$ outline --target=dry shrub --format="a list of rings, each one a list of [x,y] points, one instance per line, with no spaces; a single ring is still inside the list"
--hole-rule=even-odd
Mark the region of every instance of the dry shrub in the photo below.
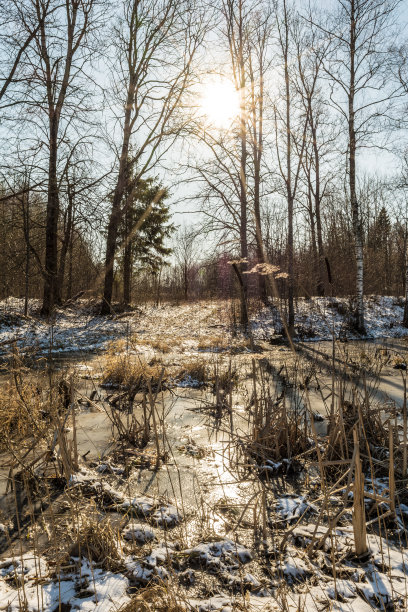
[[[17,441],[32,435],[33,429],[38,430],[43,426],[41,422],[41,400],[34,388],[32,384],[26,384],[20,390],[20,394],[17,390],[14,382],[6,381],[0,388],[0,426],[2,433],[0,441],[0,449],[3,450],[7,447],[7,440]]]
[[[99,564],[106,570],[117,571],[123,569],[123,564],[119,553],[117,544],[118,538],[111,525],[107,517],[99,520],[94,512],[89,515],[82,512],[80,518],[80,524],[74,536],[75,540],[69,553],[73,556],[84,557],[90,561]]]
[[[126,604],[120,608],[120,612],[186,612],[186,607],[178,601],[174,594],[162,586],[156,585],[145,588],[141,591]]]
[[[159,338],[150,341],[150,344],[153,349],[161,352],[166,353],[170,352],[172,348],[172,346],[166,338]]]
[[[108,354],[103,374],[102,383],[118,387],[138,389],[144,389],[146,386],[146,380],[150,380],[153,388],[158,385],[162,371],[162,367],[159,363],[149,364],[143,359],[132,360],[129,354],[117,355]]]
[[[170,352],[173,348],[179,345],[178,339],[172,335],[166,335],[160,334],[162,335],[154,337],[144,342],[150,345],[153,349],[161,352],[166,353]]]

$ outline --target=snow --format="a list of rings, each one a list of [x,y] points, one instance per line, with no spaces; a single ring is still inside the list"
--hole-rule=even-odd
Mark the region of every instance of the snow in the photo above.
[[[225,338],[226,346],[234,344],[228,332],[231,323],[228,318],[228,311],[225,301],[191,303],[175,306],[167,303],[156,308],[148,305],[122,318],[103,317],[89,313],[86,302],[80,300],[74,308],[58,309],[51,323],[37,317],[23,317],[23,299],[9,298],[0,302],[0,313],[16,315],[9,320],[5,317],[0,329],[0,354],[7,354],[13,341],[22,352],[34,349],[41,355],[51,351],[54,355],[83,351],[97,351],[105,349],[111,341],[126,337],[129,341],[129,354],[156,354],[148,342],[144,344],[143,337],[164,339],[174,351],[187,355],[198,354],[200,340],[214,337],[214,328]],[[298,299],[296,305],[295,328],[302,340],[320,340],[331,339],[333,330],[336,337],[361,338],[348,328],[347,315],[350,298],[327,298]],[[365,314],[367,338],[400,337],[407,335],[407,329],[401,325],[403,314],[402,300],[394,297],[366,296],[365,301]],[[277,309],[265,308],[253,318],[251,325],[255,339],[269,340],[271,336],[281,332],[282,325]],[[179,385],[197,387],[198,381],[186,377]],[[37,300],[30,300],[30,311],[38,311],[41,303]]]
[[[133,512],[140,516],[147,516],[151,514],[154,509],[155,505],[153,500],[144,496],[141,496],[133,498],[124,501],[121,505],[119,509],[126,512]]]
[[[252,560],[252,556],[249,550],[245,547],[231,540],[226,539],[219,541],[199,544],[198,546],[184,551],[191,559],[195,559],[204,565],[218,567],[221,569],[230,566],[235,566],[239,563],[245,564]]]
[[[125,540],[134,541],[139,544],[144,544],[153,541],[155,537],[154,532],[150,528],[143,524],[139,523],[129,523],[122,533]]]
[[[0,343],[15,342],[19,349],[23,352],[34,347],[38,353],[48,353],[51,349],[53,354],[70,353],[80,351],[93,351],[101,349],[112,339],[125,335],[127,330],[127,324],[122,321],[117,321],[105,317],[95,316],[77,309],[57,311],[54,320],[50,322],[37,318],[21,319],[18,325],[12,326],[0,326]],[[0,303],[0,309],[7,311],[23,312],[18,300],[10,298]],[[0,347],[3,354],[9,350],[9,346],[5,345]]]
[[[99,612],[110,612],[115,604],[118,608],[130,600],[126,593],[130,583],[126,577],[93,567],[87,560],[77,561],[77,571],[61,575],[59,578],[51,580],[50,573],[47,562],[43,557],[28,553],[20,559],[7,559],[1,562],[2,568],[0,580],[0,609],[6,609],[10,612],[17,612],[23,609],[29,612],[40,612],[57,609],[59,604],[70,604],[72,610]],[[17,574],[18,581],[14,580]]]
[[[306,341],[331,340],[334,331],[335,337],[347,337],[347,339],[362,339],[359,335],[348,328],[347,315],[342,312],[349,312],[349,298],[314,297],[310,299],[298,299],[295,308],[295,328],[302,340]],[[365,324],[368,338],[402,337],[407,335],[408,331],[401,323],[403,316],[402,299],[388,296],[368,296],[364,298],[365,314]],[[276,334],[281,333],[282,329],[279,313],[269,308],[265,308],[253,319],[252,328],[255,339],[267,339]]]
[[[161,506],[151,515],[150,519],[154,524],[163,528],[170,528],[174,527],[179,524],[183,518],[182,516],[175,507],[171,505]]]
[[[30,312],[33,316],[23,317],[24,300],[10,297],[0,302],[0,313],[17,315],[0,325],[0,354],[7,354],[13,341],[22,352],[35,349],[38,354],[52,353],[56,355],[81,351],[97,351],[105,349],[110,342],[122,338],[129,338],[129,352],[136,354],[149,352],[153,356],[155,352],[148,343],[143,344],[143,337],[168,339],[177,352],[188,354],[191,349],[196,350],[200,338],[214,335],[214,326],[225,320],[225,330],[228,326],[228,310],[219,302],[201,302],[176,306],[168,304],[157,307],[147,305],[136,311],[130,311],[128,316],[119,318],[98,316],[90,312],[89,303],[85,300],[77,300],[75,307],[56,310],[53,320],[49,322],[35,316],[41,305],[40,300],[29,300]]]
[[[294,496],[286,495],[278,499],[276,508],[276,512],[284,519],[289,522],[295,521],[307,512],[316,511],[313,505],[307,502],[305,496]]]

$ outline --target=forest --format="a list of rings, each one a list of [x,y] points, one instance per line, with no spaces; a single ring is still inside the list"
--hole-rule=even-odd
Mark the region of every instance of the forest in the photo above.
[[[408,293],[408,6],[401,0],[35,0],[0,0],[0,565],[0,611],[100,612],[319,611],[408,610],[408,424],[407,401]]]

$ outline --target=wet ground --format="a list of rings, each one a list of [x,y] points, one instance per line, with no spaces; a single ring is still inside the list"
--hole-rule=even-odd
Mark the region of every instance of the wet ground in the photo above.
[[[278,532],[307,510],[308,496],[314,504],[319,493],[311,495],[311,477],[301,473],[285,478],[281,472],[265,482],[257,471],[246,465],[239,445],[248,433],[253,406],[253,368],[265,378],[272,398],[278,398],[285,389],[289,410],[308,410],[308,418],[314,418],[317,436],[325,437],[333,387],[333,371],[337,381],[342,377],[345,385],[355,380],[363,392],[368,389],[373,402],[381,403],[385,414],[393,406],[400,415],[404,404],[404,381],[408,344],[403,340],[388,341],[336,343],[334,353],[332,342],[298,343],[294,354],[286,345],[273,347],[261,342],[256,353],[245,352],[238,354],[200,352],[199,356],[214,366],[229,364],[240,373],[239,383],[220,410],[211,386],[197,388],[174,386],[159,395],[156,404],[158,436],[143,449],[127,457],[126,473],[120,472],[123,466],[114,451],[118,448],[116,432],[112,424],[110,398],[114,390],[99,386],[106,357],[82,354],[75,357],[52,359],[52,371],[74,383],[76,401],[75,424],[70,416],[66,426],[76,434],[76,441],[83,477],[78,477],[78,487],[88,480],[113,489],[125,504],[134,499],[160,500],[170,517],[179,515],[171,529],[160,533],[161,525],[152,521],[150,511],[141,517],[143,525],[152,527],[156,542],[164,537],[174,550],[190,551],[193,546],[204,546],[195,555],[204,554],[200,570],[193,564],[171,564],[177,575],[190,570],[194,573],[183,577],[185,594],[201,603],[206,599],[247,590],[256,598],[246,609],[259,609],[265,605],[275,606],[276,589],[282,580],[291,589],[308,581],[315,570],[293,551],[278,559],[268,528],[272,520]],[[243,546],[242,557],[249,551],[252,560],[240,561],[236,567],[226,561],[220,573],[208,571],[214,559],[228,558],[227,549],[219,555],[208,551],[208,543],[218,541]],[[165,563],[146,561],[147,550],[142,550],[128,562],[128,572],[133,573],[133,584],[146,584]],[[3,512],[9,512],[13,505],[9,495],[5,495],[9,474],[10,457],[4,454],[0,476]],[[164,363],[174,364],[184,357],[170,352],[161,356]],[[159,469],[153,469],[158,444],[165,458]],[[335,601],[324,589],[323,601],[333,606]],[[142,406],[135,401],[135,417],[142,419]],[[359,610],[372,609],[363,607],[366,599],[359,597]],[[345,602],[357,600],[354,590],[352,597],[342,596]],[[216,601],[213,607],[196,609],[225,609]],[[50,376],[39,369],[32,376]],[[119,417],[125,423],[128,415],[120,413]],[[341,498],[333,498],[333,504],[341,504]],[[143,570],[151,573],[144,579]],[[2,556],[11,554],[8,548]],[[302,587],[299,592],[310,593]]]

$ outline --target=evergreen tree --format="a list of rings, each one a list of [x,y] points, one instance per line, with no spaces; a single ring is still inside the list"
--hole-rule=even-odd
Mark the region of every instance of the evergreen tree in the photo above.
[[[146,270],[156,276],[165,262],[166,257],[173,251],[165,245],[166,238],[170,237],[176,228],[170,221],[171,215],[169,207],[166,203],[170,193],[155,178],[139,179],[136,184],[132,180],[132,166],[130,162],[129,166],[124,214],[120,230],[120,245],[123,252],[121,264],[123,287],[123,301],[128,305],[131,301],[131,294],[132,274],[135,268]]]

